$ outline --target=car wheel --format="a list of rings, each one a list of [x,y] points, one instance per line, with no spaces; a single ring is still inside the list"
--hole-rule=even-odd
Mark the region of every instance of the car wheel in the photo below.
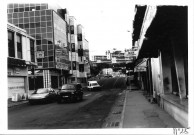
[[[30,102],[29,100],[29,104],[32,105],[35,103],[31,101]]]
[[[76,101],[80,101],[80,96],[77,96],[76,99]]]

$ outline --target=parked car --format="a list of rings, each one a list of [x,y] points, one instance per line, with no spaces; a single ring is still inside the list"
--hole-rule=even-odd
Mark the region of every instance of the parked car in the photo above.
[[[106,75],[103,77],[108,78],[112,78],[114,76],[110,75]]]
[[[96,90],[101,90],[101,86],[99,85],[97,81],[88,81],[87,85],[87,89],[91,91]]]
[[[57,93],[57,102],[60,103],[67,101],[81,101],[83,98],[83,92],[81,84],[64,84],[61,88]]]
[[[36,103],[41,103],[39,102],[45,103],[53,101],[56,101],[56,91],[52,88],[38,88],[40,89],[35,90],[28,98],[29,103],[31,104]]]

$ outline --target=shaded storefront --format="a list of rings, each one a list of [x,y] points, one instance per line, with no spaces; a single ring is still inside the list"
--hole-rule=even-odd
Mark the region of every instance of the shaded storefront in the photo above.
[[[138,59],[143,59],[147,58],[146,69],[146,77],[147,85],[144,89],[158,105],[166,111],[185,127],[189,126],[188,125],[188,6],[148,6],[144,13],[143,20],[141,27],[141,32],[135,36],[140,38],[137,41],[139,49]]]

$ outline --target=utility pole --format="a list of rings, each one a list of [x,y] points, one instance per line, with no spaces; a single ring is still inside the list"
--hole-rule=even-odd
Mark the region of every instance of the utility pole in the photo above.
[[[34,88],[33,86],[34,90],[36,89],[35,84],[36,86],[35,79],[35,68],[33,66],[31,69],[31,75],[33,75],[33,84]]]

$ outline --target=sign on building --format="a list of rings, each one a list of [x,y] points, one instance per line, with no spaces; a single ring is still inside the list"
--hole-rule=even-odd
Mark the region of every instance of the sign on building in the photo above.
[[[36,52],[37,58],[44,58],[44,51],[38,51]]]
[[[134,72],[145,72],[146,71],[146,67],[135,67]]]

